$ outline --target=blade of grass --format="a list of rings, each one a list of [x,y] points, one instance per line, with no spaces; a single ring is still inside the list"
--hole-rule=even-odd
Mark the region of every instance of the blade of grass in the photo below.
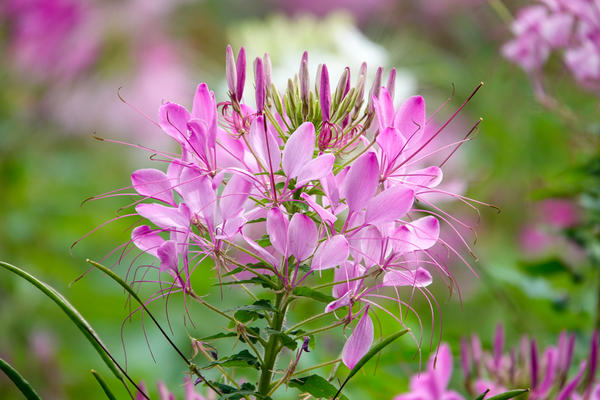
[[[41,398],[34,389],[29,383],[20,373],[4,360],[0,357],[0,370],[2,370],[21,392],[25,396],[27,400],[41,400]]]
[[[116,400],[116,398],[102,377],[98,372],[93,369],[90,371],[99,384],[109,400]]]
[[[129,388],[125,382],[123,375],[127,378],[138,391],[140,391],[137,385],[117,362],[110,353],[98,335],[87,321],[67,299],[51,286],[40,280],[23,270],[6,262],[0,261],[0,267],[5,269],[28,281],[57,304],[88,340],[117,379],[119,379],[129,392]],[[146,398],[148,397],[141,393]]]

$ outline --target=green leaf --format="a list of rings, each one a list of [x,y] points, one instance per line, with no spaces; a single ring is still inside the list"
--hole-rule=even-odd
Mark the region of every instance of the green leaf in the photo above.
[[[307,287],[297,287],[293,290],[292,294],[296,296],[310,298],[320,302],[327,303],[331,302],[335,299],[331,296],[321,292]]]
[[[70,302],[51,286],[39,280],[32,275],[17,267],[7,263],[0,261],[0,266],[9,271],[23,278],[32,284],[56,303],[71,320],[89,341],[101,357],[110,370],[118,379],[122,381],[122,376],[116,363],[111,358],[106,347],[91,326],[75,308]]]
[[[293,351],[294,349],[295,351],[298,346],[297,341],[290,336],[280,331],[275,330],[270,328],[267,328],[267,333],[270,335],[275,335],[279,337],[283,346],[288,348]]]
[[[234,315],[235,319],[241,322],[248,322],[258,318],[264,318],[265,312],[274,312],[276,311],[271,304],[270,300],[264,299],[259,299],[250,305],[246,305],[227,310],[228,312],[232,311],[236,311]]]
[[[298,389],[303,393],[307,393],[315,397],[316,399],[321,398],[329,399],[336,395],[337,391],[336,387],[331,384],[324,378],[318,375],[314,374],[306,377],[290,379],[289,386]],[[347,398],[343,395],[339,398],[347,400]]]
[[[94,377],[98,382],[109,400],[116,400],[116,398],[104,380],[98,372],[92,369],[90,372],[91,372]]]
[[[221,332],[214,335],[208,336],[201,339],[203,341],[235,337],[239,336],[240,341],[245,342],[244,337],[236,332]],[[249,340],[253,343],[257,342],[260,335],[260,328],[256,327],[245,327]]]
[[[402,336],[408,332],[408,330],[402,330],[391,335],[385,338],[378,343],[373,346],[361,359],[354,367],[350,372],[338,391],[337,394],[341,394],[342,389],[353,376],[372,358],[382,350],[393,342],[397,339]],[[337,395],[333,397],[334,400],[337,396]]]
[[[246,349],[236,354],[214,362],[203,368],[206,369],[211,368],[217,365],[228,367],[249,367],[257,369],[261,368],[260,367],[260,363],[257,358]]]
[[[277,284],[272,280],[265,276],[255,276],[248,279],[242,280],[223,282],[214,284],[213,286],[226,286],[230,285],[251,284],[255,284],[263,286],[264,288],[277,289]]]
[[[484,400],[485,397],[490,390],[491,389],[487,389],[487,390],[477,397],[475,400]]]
[[[8,377],[28,400],[41,400],[41,398],[25,378],[15,369],[9,364],[0,357],[0,368]]]
[[[519,390],[514,390],[506,392],[505,393],[494,396],[487,399],[485,400],[505,400],[514,398],[529,391],[529,389],[517,389]]]

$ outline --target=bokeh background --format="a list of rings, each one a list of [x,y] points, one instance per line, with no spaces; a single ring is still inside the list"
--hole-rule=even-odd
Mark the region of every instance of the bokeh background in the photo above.
[[[378,65],[398,68],[396,100],[418,93],[425,95],[430,113],[451,98],[435,119],[444,122],[481,80],[485,85],[445,133],[451,140],[462,137],[481,116],[483,120],[476,135],[454,158],[446,176],[463,194],[499,208],[481,206],[479,215],[458,202],[445,204],[445,208],[476,230],[477,237],[467,232],[477,258],[466,256],[475,273],[458,261],[450,266],[462,291],[450,294],[442,282],[433,286],[443,317],[442,340],[452,344],[456,355],[460,338],[476,333],[489,345],[497,323],[505,326],[508,344],[516,344],[523,333],[537,338],[541,344],[552,344],[560,330],[568,329],[578,334],[580,354],[598,321],[599,189],[600,164],[597,160],[599,98],[577,85],[558,60],[551,60],[546,84],[562,108],[548,108],[538,102],[527,74],[501,56],[499,47],[511,37],[504,10],[495,1],[473,0],[410,1],[406,0],[273,0],[269,1],[195,0],[2,0],[0,8],[0,258],[34,273],[61,291],[93,325],[121,361],[126,355],[129,372],[154,390],[159,379],[179,393],[185,368],[147,320],[145,332],[139,316],[123,324],[130,311],[122,290],[96,271],[74,281],[87,271],[86,258],[100,259],[127,239],[131,220],[116,220],[71,246],[94,228],[111,219],[126,201],[119,197],[83,203],[86,198],[128,185],[131,170],[151,165],[147,153],[128,146],[94,140],[95,136],[165,149],[171,145],[152,122],[162,101],[169,100],[189,106],[197,83],[206,81],[220,100],[225,100],[225,45],[245,46],[250,58],[268,52],[273,62],[274,81],[281,87],[297,70],[302,52],[308,49],[313,72],[318,64],[327,61],[330,71],[341,71],[347,64],[355,71],[366,60],[372,73]],[[0,355],[15,365],[47,399],[103,399],[89,370],[94,367],[108,376],[98,356],[57,307],[27,283],[0,270]],[[407,388],[409,376],[418,369],[418,347],[407,338],[381,357],[378,364],[360,373],[347,392],[350,398],[390,399]],[[198,338],[211,334],[222,322],[200,309],[191,309],[195,324],[183,325],[182,304],[174,298],[168,308],[177,343],[189,350],[188,334]],[[215,275],[208,269],[194,278],[198,293],[215,292],[214,301],[234,304],[235,292],[222,300],[214,289]],[[332,338],[322,337],[309,361],[321,362],[342,346]],[[422,358],[429,356],[431,334],[428,304],[416,301],[425,323]],[[11,399],[20,396],[4,376],[0,376],[0,399]],[[156,312],[165,318],[165,303],[155,303]],[[433,344],[438,342],[440,323],[436,318]],[[124,274],[130,264],[126,260],[116,269]],[[518,2],[504,2],[508,10],[515,11]]]

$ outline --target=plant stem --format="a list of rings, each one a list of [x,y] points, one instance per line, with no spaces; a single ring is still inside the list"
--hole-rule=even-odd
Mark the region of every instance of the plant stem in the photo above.
[[[271,381],[275,364],[277,358],[280,338],[278,334],[272,332],[265,348],[260,378],[259,377],[258,392],[262,395],[266,395],[270,392]],[[276,295],[275,306],[276,312],[274,313],[270,328],[275,331],[280,332],[282,328],[288,304],[285,300],[286,294],[284,293],[277,293]]]

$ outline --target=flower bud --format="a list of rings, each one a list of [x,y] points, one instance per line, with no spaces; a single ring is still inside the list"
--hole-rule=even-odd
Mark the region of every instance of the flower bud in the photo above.
[[[383,70],[382,66],[381,68],[380,66],[377,70],[371,89],[370,89],[368,106],[369,112],[373,112],[373,97],[378,98],[380,93]]]
[[[237,80],[236,69],[236,65],[233,50],[231,46],[232,45],[228,45],[226,51],[226,78],[229,91],[232,96],[235,96],[236,92],[236,84]]]
[[[265,83],[265,74],[262,59],[259,57],[257,57],[254,62],[255,84],[255,98],[256,102],[257,112],[261,113],[264,109],[265,99],[266,94]]]
[[[241,101],[243,94],[245,85],[246,71],[246,59],[245,50],[242,46],[238,54],[236,66],[237,70],[236,98],[239,101]]]
[[[302,100],[306,105],[309,101],[310,87],[310,78],[308,66],[308,55],[305,50],[300,66],[299,75],[300,91]]]
[[[330,85],[328,71],[326,65],[322,65],[321,71],[320,100],[321,109],[323,121],[329,121],[330,117],[331,101]]]
[[[392,68],[390,71],[386,87],[392,99],[393,100],[394,100],[395,90],[396,72],[397,72],[395,68]]]

